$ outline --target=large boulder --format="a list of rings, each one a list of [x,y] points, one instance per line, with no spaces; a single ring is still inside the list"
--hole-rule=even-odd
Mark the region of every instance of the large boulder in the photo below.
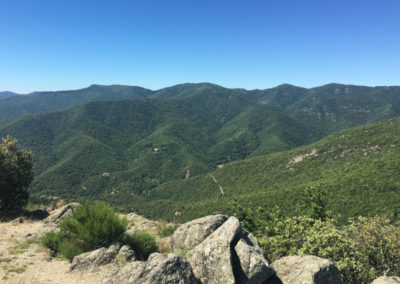
[[[235,249],[236,254],[239,261],[236,265],[233,266],[234,270],[239,271],[243,273],[237,275],[237,279],[236,279],[238,283],[255,283],[253,284],[261,283],[270,278],[274,274],[274,270],[270,267],[268,263],[264,257],[261,249],[256,239],[252,240],[250,239],[254,236],[249,237],[244,235],[241,240],[236,244]]]
[[[168,254],[152,253],[147,261],[148,262],[138,261],[131,262],[123,267],[115,274],[108,279],[107,284],[132,283],[142,284],[163,283],[179,284],[190,283],[199,283],[194,275],[191,267],[188,261],[183,258],[173,254]]]
[[[230,217],[227,221],[222,224],[218,229],[208,236],[205,240],[188,252],[186,257],[193,269],[195,276],[201,280],[203,284],[211,283],[215,284],[222,283],[227,284],[232,283],[263,283],[274,273],[263,256],[258,245],[253,243],[246,232],[241,227],[238,219],[234,217]]]
[[[72,209],[77,207],[81,205],[80,203],[74,202],[75,203],[71,203],[59,208],[52,212],[44,221],[44,223],[56,223],[56,224],[60,222],[60,220],[65,219],[63,218],[71,217],[73,212]]]
[[[276,283],[291,284],[341,284],[340,272],[330,260],[310,255],[308,256],[292,256],[284,257],[275,261],[271,265],[276,273],[276,278],[269,281],[268,284]]]
[[[202,283],[206,284],[207,283],[224,284],[235,283],[235,279],[234,272],[232,268],[231,257],[231,244],[236,243],[240,238],[241,227],[238,219],[234,217],[230,217],[226,222],[210,235],[201,243],[190,251],[188,253],[186,257],[193,269],[195,276],[200,279]]]
[[[94,268],[103,265],[107,264],[114,260],[115,257],[118,253],[120,249],[120,244],[113,244],[108,249],[104,248],[100,248],[96,250],[88,252],[78,255],[74,257],[69,270],[81,270]]]
[[[191,249],[199,244],[218,228],[227,220],[227,216],[220,214],[203,217],[186,223],[177,228],[171,237],[171,245],[172,249],[182,248],[187,249]]]
[[[371,284],[400,284],[400,277],[392,276],[382,276],[374,280]]]

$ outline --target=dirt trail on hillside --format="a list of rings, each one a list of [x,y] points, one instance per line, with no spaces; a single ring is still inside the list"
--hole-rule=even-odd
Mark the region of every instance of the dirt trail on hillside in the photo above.
[[[69,272],[70,262],[56,258],[51,258],[49,250],[43,247],[39,243],[39,237],[45,232],[52,228],[39,221],[24,220],[24,223],[14,222],[10,222],[0,223],[0,283],[21,284],[62,283],[70,284],[79,283],[101,283],[108,278],[114,267],[110,265],[103,266],[99,269],[94,271],[74,272]]]

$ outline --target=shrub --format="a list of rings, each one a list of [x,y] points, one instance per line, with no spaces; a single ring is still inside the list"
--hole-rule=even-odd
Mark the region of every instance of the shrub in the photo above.
[[[130,246],[136,253],[139,259],[143,260],[147,260],[148,256],[152,253],[157,251],[157,245],[155,239],[155,237],[149,233],[144,231],[136,231],[138,232],[135,232],[131,235],[126,235],[124,239],[124,243]]]
[[[341,227],[333,220],[328,219],[327,221],[317,220],[307,217],[292,217],[283,221],[280,227],[280,233],[273,236],[261,238],[260,242],[264,248],[266,256],[269,260],[274,260],[283,256],[290,255],[314,255],[329,259],[334,262],[340,271],[344,283],[369,283],[374,279],[387,273],[389,275],[400,275],[400,232],[399,227],[390,223],[390,220],[383,217],[360,217],[350,220],[348,225]]]
[[[53,252],[58,252],[60,243],[63,239],[64,237],[63,233],[62,233],[58,231],[52,230],[47,232],[46,232],[42,238],[41,239],[41,244],[46,247],[50,248]]]
[[[131,236],[125,235],[127,223],[126,218],[121,218],[115,213],[111,207],[102,202],[98,202],[91,204],[85,203],[81,206],[74,208],[72,217],[64,219],[60,224],[61,231],[49,231],[41,238],[41,243],[63,257],[71,261],[76,255],[101,247],[106,247],[116,242],[130,245],[132,249],[136,252],[139,258],[145,260],[153,252],[157,251],[157,246],[154,237],[146,232],[137,232]]]
[[[76,239],[81,241],[80,247],[86,251],[101,247],[105,247],[110,245],[115,242],[121,242],[126,228],[127,222],[126,218],[120,218],[117,213],[114,212],[112,208],[103,202],[96,202],[92,204],[86,203],[74,209],[73,216],[65,219],[60,223],[61,230],[69,235],[71,239]]]
[[[64,258],[69,259],[67,260],[72,261],[74,257],[84,252],[85,251],[78,246],[74,241],[67,239],[63,239],[59,244],[58,250],[60,255]]]
[[[161,225],[157,225],[158,236],[159,235],[161,237],[166,237],[171,236],[176,229],[177,227],[177,225],[173,224],[159,224]]]

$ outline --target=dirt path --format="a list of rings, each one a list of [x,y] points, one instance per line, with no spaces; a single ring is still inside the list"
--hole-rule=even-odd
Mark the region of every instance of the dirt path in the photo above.
[[[209,175],[212,179],[213,181],[219,188],[221,195],[224,195],[224,192],[222,186],[218,184],[218,183],[215,177],[210,173],[209,174]]]
[[[0,283],[20,284],[53,283],[66,283],[70,284],[77,283],[94,283],[98,284],[107,279],[113,267],[111,265],[107,266],[102,266],[101,270],[78,272],[69,272],[70,265],[68,261],[50,257],[50,252],[39,244],[39,238],[43,233],[51,228],[47,226],[40,221],[34,221],[24,220],[24,223],[14,222],[0,223]]]

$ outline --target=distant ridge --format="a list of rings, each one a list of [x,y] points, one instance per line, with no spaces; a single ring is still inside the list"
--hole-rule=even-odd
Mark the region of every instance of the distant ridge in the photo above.
[[[280,109],[288,107],[301,99],[306,103],[325,93],[332,94],[340,96],[346,94],[351,88],[351,92],[368,96],[374,95],[378,96],[382,95],[386,96],[393,93],[399,93],[400,87],[396,86],[370,87],[332,83],[325,85],[308,89],[292,85],[285,83],[273,88],[261,90],[249,90],[238,88],[231,89],[210,83],[184,83],[154,91],[140,87],[120,85],[105,85],[93,84],[86,88],[75,90],[51,91],[40,91],[21,96],[11,92],[0,92],[0,99],[5,99],[0,104],[0,119],[12,118],[28,114],[38,113],[66,109],[81,104],[99,100],[140,99],[167,99],[171,98],[178,99],[188,98],[194,96],[209,93],[219,94],[223,96],[236,95],[242,95],[244,100],[255,100],[264,103],[272,99],[271,105]]]

